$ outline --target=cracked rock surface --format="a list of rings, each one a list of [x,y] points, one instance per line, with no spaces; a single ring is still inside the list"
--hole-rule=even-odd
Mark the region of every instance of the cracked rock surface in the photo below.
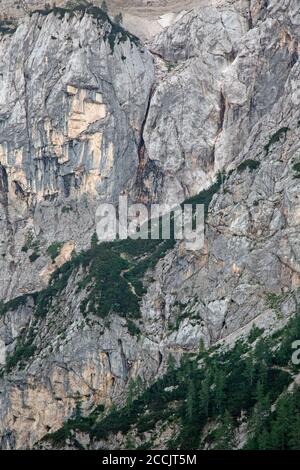
[[[271,332],[295,313],[295,303],[289,293],[300,287],[300,181],[298,168],[300,163],[300,91],[299,42],[300,6],[298,0],[244,1],[227,0],[193,8],[145,44],[123,29],[115,34],[115,26],[104,16],[98,17],[86,11],[24,15],[13,33],[0,33],[0,283],[0,362],[3,366],[0,382],[0,448],[31,448],[48,433],[55,431],[71,416],[80,397],[83,413],[87,413],[100,404],[123,403],[130,380],[140,377],[147,384],[165,373],[169,353],[179,361],[183,353],[198,351],[201,340],[206,347],[224,342],[231,345],[239,336],[248,334],[253,324]],[[181,202],[209,187],[215,180],[219,169],[227,173],[209,205],[204,248],[196,252],[187,251],[180,241],[147,271],[144,278],[145,291],[139,299],[140,318],[133,321],[140,331],[134,335],[127,318],[112,311],[107,319],[84,313],[80,307],[89,291],[77,288],[87,275],[83,267],[74,269],[63,289],[52,297],[45,317],[36,317],[35,293],[47,287],[50,276],[76,253],[88,249],[95,229],[95,210],[100,201],[116,202],[120,193],[135,201]],[[270,300],[270,294],[282,297],[280,312]],[[8,368],[5,361],[17,353],[21,357]],[[52,258],[49,246],[60,243],[58,252]],[[22,302],[4,303],[30,293]]]

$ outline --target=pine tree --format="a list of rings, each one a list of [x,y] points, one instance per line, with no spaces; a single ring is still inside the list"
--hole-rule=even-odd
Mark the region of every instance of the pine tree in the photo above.
[[[298,412],[295,416],[293,421],[291,425],[291,427],[288,438],[288,448],[292,450],[300,450],[300,413]]]
[[[176,362],[174,356],[171,354],[169,354],[167,362],[167,369],[169,373],[171,373],[175,370],[176,366]]]
[[[255,370],[254,362],[253,361],[252,354],[250,354],[250,356],[246,358],[245,359],[245,363],[247,382],[248,380],[250,384],[252,387],[253,383]]]
[[[91,243],[91,247],[94,248],[98,245],[99,240],[98,239],[97,233],[95,231],[93,235],[92,234]]]
[[[278,402],[276,410],[276,419],[271,431],[273,449],[282,450],[287,449],[288,438],[290,430],[290,425],[293,415],[293,405],[292,401],[291,396],[284,397]]]
[[[209,413],[210,390],[210,380],[208,375],[206,375],[205,379],[202,381],[201,386],[199,397],[199,413],[205,417],[208,417]]]
[[[199,353],[201,353],[205,352],[206,348],[205,350],[205,345],[203,337],[201,337],[199,343]]]
[[[265,450],[269,449],[269,434],[265,428],[264,428],[257,438],[257,450]]]
[[[215,442],[214,449],[219,450],[231,450],[235,448],[236,444],[234,428],[233,420],[228,410],[225,410],[224,414],[221,421],[221,424],[217,430],[216,434],[216,438]]]
[[[195,417],[196,399],[196,394],[194,381],[192,379],[189,381],[187,394],[186,411],[186,417],[188,422],[190,422],[194,421]]]
[[[127,435],[125,441],[125,449],[128,450],[134,450],[136,445],[134,440],[133,437],[134,436]]]
[[[256,403],[252,416],[251,421],[251,427],[255,433],[262,427],[266,419],[269,415],[271,411],[271,406],[269,396],[264,394],[264,388],[263,384],[259,380],[256,387],[255,397]]]
[[[224,393],[225,381],[225,376],[223,371],[219,369],[217,369],[215,375],[215,393],[216,411],[220,413],[221,412],[223,412],[224,406],[224,401],[225,397]]]
[[[77,419],[81,418],[82,414],[82,403],[81,399],[80,394],[79,392],[76,393],[75,404],[75,419]]]
[[[129,405],[129,406],[133,403],[135,396],[135,391],[136,387],[135,380],[131,378],[129,381],[127,392],[127,405]]]

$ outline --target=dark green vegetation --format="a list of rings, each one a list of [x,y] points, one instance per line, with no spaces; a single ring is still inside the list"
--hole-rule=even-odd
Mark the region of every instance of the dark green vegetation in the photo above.
[[[84,289],[87,294],[79,307],[84,315],[91,314],[104,318],[114,312],[126,317],[128,329],[131,335],[139,336],[140,332],[138,326],[131,320],[140,317],[139,301],[145,290],[143,279],[147,271],[155,267],[159,260],[163,258],[169,250],[173,248],[176,242],[172,236],[173,230],[171,226],[171,236],[170,240],[131,239],[99,244],[95,233],[92,238],[90,249],[73,256],[71,260],[54,272],[47,288],[39,292],[22,296],[6,303],[0,302],[0,314],[4,314],[26,303],[30,296],[33,300],[33,307],[36,319],[43,319],[67,286],[72,275],[80,269],[82,273],[81,280],[76,287],[78,292]],[[223,174],[219,174],[216,182],[208,189],[185,202],[191,204],[204,204],[206,216],[212,198],[220,189],[226,178]],[[20,361],[23,353],[26,358],[32,356],[33,346],[29,351],[27,342],[23,339],[10,366],[16,365]],[[39,250],[39,243],[30,232],[22,251]],[[54,260],[61,249],[61,242],[55,242],[47,250],[47,254]]]
[[[127,322],[127,326],[128,332],[133,336],[137,336],[138,338],[141,332],[139,328],[132,320],[128,319]]]
[[[60,253],[61,249],[63,245],[63,242],[60,242],[56,241],[49,246],[46,251],[47,255],[51,257],[52,261],[54,261]]]
[[[30,262],[33,263],[40,257],[40,253],[36,251],[32,253],[29,257]]]
[[[67,213],[72,212],[73,208],[72,210],[72,207],[68,206],[63,206],[62,211],[63,214]]]
[[[174,362],[170,358],[167,374],[139,393],[133,394],[124,407],[119,409],[113,408],[105,417],[94,420],[89,428],[84,431],[94,440],[106,440],[109,435],[121,432],[124,436],[134,429],[143,443],[145,432],[153,432],[157,423],[179,423],[180,431],[169,443],[169,449],[188,449],[203,448],[207,445],[217,449],[230,449],[236,446],[235,428],[245,419],[249,425],[249,436],[246,448],[300,448],[299,389],[293,395],[285,392],[298,370],[291,362],[292,342],[300,338],[300,309],[297,314],[284,329],[270,337],[257,339],[261,332],[257,327],[251,331],[252,343],[239,341],[232,349],[224,352],[217,349],[213,351],[203,351],[197,355],[184,355],[179,368],[175,367]],[[63,434],[56,433],[45,438],[57,446],[64,446]],[[72,426],[72,431],[82,429],[80,422]],[[270,406],[278,400],[276,411],[272,412]],[[85,424],[87,418],[81,418]],[[68,438],[71,430],[68,426]],[[203,433],[204,426],[208,430]],[[61,439],[58,443],[58,435]]]
[[[175,246],[173,219],[171,218],[171,238],[168,240],[129,240],[117,242],[122,251],[131,256],[143,255],[148,252],[152,254],[148,257],[145,257],[125,274],[125,278],[134,285],[136,291],[140,296],[145,292],[141,281],[148,269],[154,268],[160,259],[164,257],[167,252]],[[183,204],[191,204],[189,205],[204,204],[205,217],[207,217],[210,204],[214,195],[218,193],[226,179],[226,175],[219,173],[217,179],[217,181],[209,188],[200,192],[198,195],[186,200]]]
[[[27,334],[22,335],[18,337],[17,344],[13,353],[7,356],[5,370],[8,374],[17,364],[21,368],[25,367],[27,362],[34,354],[36,350],[36,347],[33,342],[35,335],[32,328],[30,328]]]
[[[217,176],[217,179],[215,183],[211,185],[208,189],[201,191],[199,194],[184,201],[184,204],[202,204],[204,205],[205,217],[206,218],[208,214],[209,207],[214,195],[218,193],[225,183],[226,183],[227,177],[225,173],[219,172]]]
[[[137,318],[139,314],[139,303],[140,297],[144,292],[143,277],[148,270],[154,268],[160,259],[164,257],[169,250],[173,248],[176,242],[172,236],[172,226],[171,229],[171,238],[167,240],[160,239],[156,240],[146,239],[134,240],[130,239],[104,243],[99,244],[95,235],[92,238],[91,249],[76,255],[54,273],[47,288],[35,294],[36,301],[35,314],[40,317],[45,316],[55,298],[59,296],[66,287],[73,272],[81,268],[83,272],[83,278],[77,286],[78,290],[86,289],[87,295],[81,305],[81,311],[85,314],[90,313],[104,318],[112,312],[118,313],[123,316]],[[204,204],[206,216],[212,198],[219,191],[226,176],[219,174],[216,182],[211,187],[185,202],[191,204]],[[54,260],[61,248],[61,242],[55,242],[47,250],[47,254]],[[27,251],[38,247],[37,243],[30,234],[22,251]],[[2,309],[6,311],[10,308],[10,303],[2,304]],[[11,301],[19,303],[26,300],[26,296]]]
[[[0,35],[3,34],[13,34],[16,30],[17,29],[17,25],[15,21],[11,20],[0,20]]]
[[[105,32],[104,40],[109,42],[110,47],[113,53],[115,45],[129,40],[132,44],[139,45],[140,43],[138,38],[126,30],[118,23],[111,20],[106,11],[88,2],[82,2],[82,3],[71,5],[71,4],[65,7],[55,7],[42,10],[37,10],[33,13],[38,13],[41,15],[45,16],[52,13],[62,19],[66,15],[74,16],[79,14],[83,15],[86,14],[90,15],[97,21],[97,25],[101,27],[106,23],[110,25],[109,31]]]
[[[2,301],[0,301],[0,315],[3,315],[10,311],[14,311],[21,306],[25,306],[29,298],[34,300],[36,298],[37,294],[26,294],[28,295],[23,295],[15,298],[5,303]]]
[[[268,152],[269,154],[270,149],[275,143],[279,142],[282,137],[282,136],[286,137],[286,135],[289,130],[289,128],[288,127],[284,127],[280,129],[274,134],[273,134],[269,141],[265,146],[264,148],[267,156]]]
[[[263,405],[262,412],[266,411],[260,420],[252,438],[251,438],[247,444],[246,449],[253,450],[300,450],[300,389],[298,386],[293,393],[285,393],[278,401],[275,410],[271,413],[269,401],[262,402]]]
[[[261,336],[264,330],[259,328],[255,325],[254,324],[250,332],[248,339],[249,343],[253,343],[255,340]]]
[[[95,424],[96,420],[100,417],[104,410],[104,405],[99,405],[89,416],[85,418],[81,416],[80,404],[78,404],[73,417],[65,423],[63,427],[56,432],[51,435],[51,441],[56,447],[60,447],[60,444],[65,442],[67,438],[68,439],[72,439],[73,443],[77,449],[82,449],[81,444],[74,438],[73,433],[74,429],[83,432],[87,432]]]
[[[37,260],[40,256],[40,241],[34,237],[33,233],[29,232],[25,243],[21,250],[21,251],[26,253],[31,250],[31,254],[29,255],[29,259],[32,263]]]
[[[249,169],[251,172],[259,168],[261,162],[254,160],[249,159],[244,161],[237,167],[238,172],[241,173],[247,169]]]
[[[293,171],[296,173],[294,177],[296,178],[300,178],[300,162],[293,165]]]
[[[139,316],[139,310],[138,299],[124,278],[123,273],[130,268],[130,263],[121,257],[121,253],[113,243],[103,243],[93,247],[89,252],[82,255],[81,264],[86,271],[86,275],[83,281],[78,287],[79,289],[87,287],[88,293],[80,308],[83,314],[92,313],[101,317],[106,317],[109,313],[113,311],[125,316],[127,315],[135,317]]]
[[[82,259],[80,263],[86,268],[88,267],[88,272],[80,286],[81,288],[89,286],[89,292],[81,307],[83,313],[89,312],[104,317],[108,315],[112,310],[122,315],[135,317],[139,317],[139,299],[145,291],[143,279],[147,271],[154,268],[160,259],[164,257],[168,251],[175,246],[176,241],[172,235],[173,231],[171,226],[171,238],[167,240],[145,240],[141,239],[135,240],[130,239],[117,241],[112,243],[98,244],[93,243],[90,251],[81,255]],[[206,215],[213,195],[217,193],[223,183],[223,176],[219,175],[216,183],[208,189],[203,191],[197,196],[185,202],[191,204],[204,204]]]
[[[33,343],[35,336],[34,329],[33,331],[33,324],[27,331],[23,330],[21,334],[17,339],[17,343],[15,348],[13,352],[7,356],[5,367],[0,370],[0,376],[2,376],[4,372],[10,372],[17,364],[21,369],[25,366],[27,361],[32,357],[36,350],[36,347]],[[3,315],[10,311],[16,311],[19,307],[23,307],[27,304],[33,306],[34,306],[37,298],[37,294],[27,294],[13,299],[5,303],[0,302],[0,315]]]

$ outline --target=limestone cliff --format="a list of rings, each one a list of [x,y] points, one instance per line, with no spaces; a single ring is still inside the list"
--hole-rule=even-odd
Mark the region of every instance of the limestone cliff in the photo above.
[[[199,353],[199,348],[232,347],[238,338],[249,336],[255,324],[267,336],[285,325],[298,309],[300,281],[299,112],[300,93],[299,44],[300,7],[298,0],[242,1],[206,1],[195,7],[191,2],[166,2],[165,13],[177,13],[155,34],[142,39],[115,22],[98,6],[61,2],[49,7],[40,2],[22,2],[21,14],[10,8],[13,2],[1,1],[0,40],[0,201],[1,252],[0,265],[0,362],[3,366],[0,381],[0,440],[2,448],[31,448],[74,416],[79,404],[84,417],[103,406],[107,410],[112,402],[123,405],[133,380],[142,382],[144,388],[165,374],[170,354],[178,365],[181,356]],[[182,243],[136,245],[125,242],[105,247],[90,242],[95,229],[95,210],[100,201],[117,201],[119,194],[128,194],[133,201],[181,202],[189,198],[207,205],[205,247],[199,252],[188,252]],[[125,446],[124,436],[112,434],[104,445],[99,434],[96,441],[84,435],[77,437],[81,445],[93,448]],[[176,421],[152,445],[158,449],[179,432]],[[130,2],[136,16],[148,15],[146,5]]]

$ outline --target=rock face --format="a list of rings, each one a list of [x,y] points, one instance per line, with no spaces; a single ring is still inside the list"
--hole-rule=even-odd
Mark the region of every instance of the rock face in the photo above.
[[[20,19],[29,13],[47,8],[64,8],[66,4],[72,7],[77,4],[81,4],[87,6],[92,3],[96,7],[104,7],[112,18],[120,18],[120,13],[122,16],[122,20],[124,27],[142,39],[148,39],[153,37],[175,22],[194,7],[201,5],[209,5],[212,0],[134,0],[109,0],[107,3],[102,0],[95,0],[91,3],[86,0],[79,1],[63,0],[50,0],[46,2],[42,0],[1,0],[1,4],[0,19]]]
[[[151,45],[151,51],[164,59],[168,71],[157,87],[153,96],[144,134],[149,169],[154,166],[155,170],[149,171],[148,179],[153,193],[157,193],[159,200],[167,198],[168,201],[183,199],[198,192],[215,175],[216,160],[216,152],[225,153],[227,149],[216,147],[220,133],[223,127],[227,103],[223,92],[222,75],[228,69],[236,54],[239,42],[248,29],[248,23],[244,12],[234,9],[217,9],[209,7],[202,7],[188,13],[180,20],[157,37]],[[162,185],[157,189],[156,173],[161,175]]]
[[[78,400],[86,414],[98,405],[124,402],[130,380],[140,378],[147,384],[164,373],[169,354],[179,360],[182,354],[198,351],[200,343],[209,348],[222,340],[231,345],[240,335],[247,335],[254,323],[270,332],[295,312],[295,303],[289,293],[300,287],[299,112],[300,93],[299,44],[300,7],[297,0],[275,1],[222,1],[192,9],[145,45],[130,33],[114,23],[99,9],[88,10],[84,7],[26,15],[15,26],[0,20],[0,225],[1,229],[0,288],[0,361],[4,368],[0,382],[0,432],[2,449],[31,448],[48,433],[57,430],[74,412]],[[47,291],[50,299],[42,316],[38,313],[35,293],[47,287],[50,276],[77,252],[88,248],[95,229],[95,210],[100,201],[116,201],[120,193],[138,201],[180,202],[210,186],[221,169],[227,174],[209,206],[204,249],[191,253],[179,242],[148,269],[144,278],[145,293],[138,295],[140,317],[132,320],[112,311],[106,319],[84,313],[81,307],[89,292],[86,280],[88,266],[76,265],[61,290]],[[280,312],[269,297],[281,296]]]
[[[149,52],[132,36],[109,22],[107,17],[100,9],[91,14],[85,14],[84,10],[65,11],[61,13],[35,14],[23,19],[14,34],[1,35],[1,93],[0,100],[1,112],[0,153],[3,194],[6,200],[1,209],[1,250],[5,256],[1,260],[1,297],[4,298],[33,289],[42,284],[40,277],[41,269],[47,261],[40,258],[35,266],[31,266],[22,249],[29,239],[47,247],[55,240],[64,241],[73,240],[79,249],[87,245],[94,223],[94,212],[99,200],[114,200],[122,192],[127,193],[134,182],[139,163],[138,150],[141,129],[154,76],[154,70]],[[17,260],[22,260],[22,268]]]

